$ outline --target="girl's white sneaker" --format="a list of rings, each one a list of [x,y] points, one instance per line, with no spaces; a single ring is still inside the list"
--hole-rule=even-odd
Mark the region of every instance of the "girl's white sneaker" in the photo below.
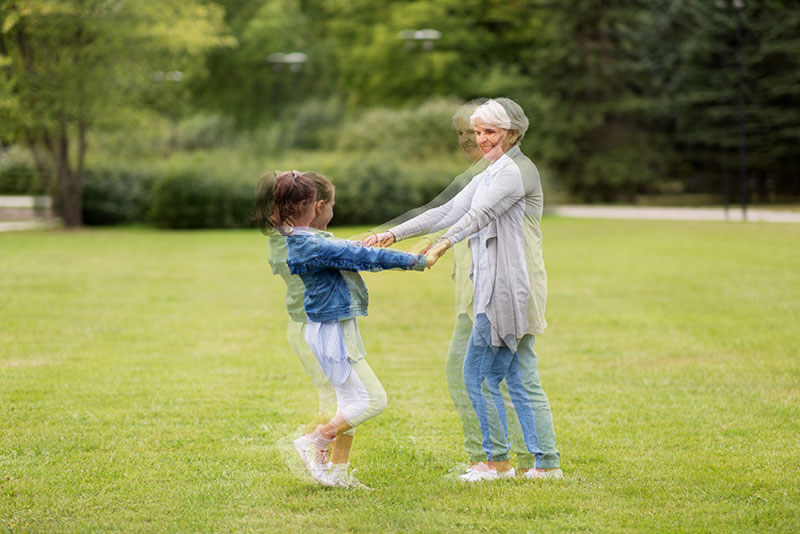
[[[311,462],[309,469],[313,479],[323,486],[330,487],[334,487],[338,485],[338,481],[328,473],[328,464],[322,464]]]
[[[312,451],[313,441],[309,439],[303,434],[292,442],[296,451],[306,468],[310,470],[310,465],[312,461]]]
[[[336,480],[330,477],[328,471],[328,458],[330,453],[328,449],[319,450],[314,447],[314,441],[303,435],[302,435],[295,439],[293,443],[295,450],[313,479],[324,486],[333,486],[337,485]]]
[[[349,470],[348,464],[342,464],[340,465],[331,465],[329,473],[330,478],[335,481],[335,486],[350,489],[371,490],[373,489],[369,487],[357,480],[354,474],[358,469]]]

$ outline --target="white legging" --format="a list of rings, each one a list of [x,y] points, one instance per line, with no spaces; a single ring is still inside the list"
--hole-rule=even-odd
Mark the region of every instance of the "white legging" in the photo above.
[[[342,385],[335,388],[337,403],[337,412],[342,413],[345,420],[350,426],[354,427],[380,414],[385,408],[387,404],[387,398],[385,390],[367,362],[363,359],[352,364],[352,371]]]

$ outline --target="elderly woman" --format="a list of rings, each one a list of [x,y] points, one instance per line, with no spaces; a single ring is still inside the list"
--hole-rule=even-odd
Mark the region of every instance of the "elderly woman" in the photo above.
[[[483,449],[488,462],[497,461],[496,449],[508,451],[507,423],[499,385],[504,379],[519,420],[527,449],[536,459],[536,467],[524,472],[523,477],[532,478],[562,478],[549,402],[540,383],[533,337],[545,330],[546,275],[542,255],[541,219],[543,207],[543,194],[537,167],[520,151],[519,144],[528,126],[528,120],[520,106],[510,99],[499,98],[487,101],[476,109],[470,119],[480,149],[490,165],[451,200],[377,236],[376,241],[384,246],[413,235],[448,229],[428,251],[429,266],[455,244],[467,239],[472,254],[471,269],[474,321],[463,366],[465,387],[480,425]],[[460,478],[466,481],[491,480],[503,477],[489,463],[479,462]],[[506,443],[497,445],[491,438],[489,410],[500,419],[506,432]],[[493,402],[488,404],[480,391],[485,380],[492,394]],[[504,476],[513,476],[513,471],[506,471]]]

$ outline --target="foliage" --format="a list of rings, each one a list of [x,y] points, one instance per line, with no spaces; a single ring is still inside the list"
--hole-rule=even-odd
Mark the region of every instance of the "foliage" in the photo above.
[[[232,118],[224,115],[216,114],[199,113],[188,117],[178,122],[169,143],[172,150],[183,150],[212,149],[235,144],[237,136]]]
[[[39,174],[47,180],[54,173],[79,188],[83,154],[90,145],[114,153],[127,142],[142,155],[168,156],[176,150],[259,146],[262,153],[277,158],[285,150],[373,150],[397,153],[401,158],[435,157],[434,151],[450,152],[443,102],[502,95],[518,100],[532,120],[523,148],[572,198],[588,200],[631,200],[641,193],[686,192],[720,195],[724,176],[738,173],[739,125],[743,124],[748,174],[761,202],[800,196],[800,169],[797,158],[800,74],[800,4],[785,1],[745,2],[742,11],[732,9],[732,0],[658,0],[615,3],[604,0],[436,0],[178,0],[111,3],[99,0],[0,0],[0,142],[29,145]],[[738,99],[738,20],[742,30],[743,123]],[[441,38],[427,41],[409,38],[407,30],[438,29]],[[275,60],[274,53],[303,52],[307,61],[293,64]],[[117,137],[115,148],[92,142],[98,129]],[[142,142],[142,127],[154,127],[152,146]],[[157,112],[166,126],[147,118]],[[75,197],[74,187],[59,194]]]
[[[158,174],[152,169],[145,169],[141,167],[130,169],[122,167],[108,168],[89,167],[85,173],[83,195],[83,222],[88,225],[110,225],[148,222],[153,188],[158,179]]]
[[[273,71],[251,67],[264,51],[248,47],[254,61],[237,63],[218,58],[220,64],[209,65],[209,93],[227,99],[226,86],[236,93],[225,109],[248,118],[283,119],[305,99],[341,98],[351,113],[374,116],[389,108],[401,109],[435,96],[455,96],[463,100],[480,96],[506,95],[519,101],[533,119],[526,146],[533,159],[551,169],[563,188],[575,197],[590,200],[622,200],[680,185],[681,190],[721,193],[721,175],[726,164],[733,170],[737,148],[736,31],[734,11],[717,7],[720,2],[655,0],[615,4],[600,0],[506,2],[499,0],[391,0],[296,0],[272,15],[276,26],[303,28],[302,38],[271,29],[275,51],[304,46],[310,58],[302,71],[275,77]],[[790,2],[746,2],[743,10],[745,106],[749,167],[762,201],[800,192],[800,170],[793,155],[797,133],[797,59],[800,55],[799,6]],[[263,42],[262,31],[243,31],[256,26],[261,3],[255,0],[224,0],[230,21],[238,21],[243,29],[236,33],[241,42]],[[442,37],[428,43],[400,38],[402,30],[436,28]],[[295,89],[286,93],[286,83]]]
[[[286,133],[284,142],[279,144],[281,149],[287,147],[305,150],[324,149],[329,149],[336,146],[336,140],[340,135],[339,131],[345,119],[344,109],[340,99],[336,98],[321,99],[316,97],[305,101],[297,107],[295,112],[288,119],[289,125]]]
[[[238,228],[250,226],[249,220],[252,209],[255,183],[262,174],[276,170],[297,169],[318,171],[330,177],[337,187],[335,217],[337,224],[371,223],[378,224],[429,201],[449,183],[463,169],[464,163],[457,159],[422,161],[406,161],[392,154],[378,153],[360,153],[343,156],[338,153],[308,155],[300,152],[288,156],[267,158],[266,162],[259,160],[231,162],[231,153],[222,152],[199,154],[192,158],[176,158],[170,161],[163,171],[163,176],[154,185],[149,202],[152,207],[146,219],[163,228]]]
[[[676,139],[694,171],[711,176],[718,185],[725,171],[734,183],[739,183],[739,143],[744,140],[747,167],[761,201],[767,201],[777,194],[800,194],[800,169],[796,156],[796,147],[800,142],[800,18],[800,10],[775,2],[747,2],[742,10],[734,9],[728,1],[721,4],[691,1],[674,14],[684,21],[686,38],[680,46],[684,62],[677,74],[681,90],[676,99]]]
[[[247,226],[249,213],[252,209],[253,187],[246,183],[220,180],[206,174],[190,171],[188,168],[170,172],[155,185],[149,217],[156,226],[163,228],[190,229],[195,228],[239,228]]]
[[[101,0],[29,0],[21,2],[3,0],[0,4],[0,88],[3,105],[10,108],[9,120],[3,124],[2,138],[18,140],[29,146],[44,177],[51,179],[44,171],[51,168],[57,181],[60,212],[68,226],[80,226],[83,171],[86,157],[88,131],[99,126],[114,124],[126,110],[144,104],[166,113],[172,112],[186,96],[179,81],[197,69],[197,56],[208,48],[231,43],[224,37],[220,6],[201,1],[181,0],[126,2],[108,2]]]
[[[33,161],[29,153],[20,147],[13,147],[7,151],[0,152],[0,195],[15,194],[25,195],[36,194],[43,194],[41,179],[36,172]]]
[[[301,11],[299,0],[223,0],[218,3],[226,7],[226,20],[239,45],[234,50],[224,49],[211,50],[206,59],[206,74],[191,83],[197,102],[211,109],[220,111],[235,118],[240,125],[252,128],[267,119],[275,119],[287,109],[287,102],[297,102],[303,96],[308,96],[307,88],[316,84],[307,74],[320,59],[314,52],[312,44],[313,37],[308,30],[305,14]],[[300,51],[311,57],[311,63],[300,69],[269,59],[272,54],[285,54]]]
[[[378,150],[399,157],[418,159],[435,156],[453,151],[456,145],[452,117],[455,111],[462,102],[443,99],[428,100],[420,105],[403,109],[373,108],[355,116],[341,126],[338,132],[336,148],[345,152]]]
[[[360,480],[376,489],[366,494],[307,486],[287,470],[275,442],[315,415],[317,394],[286,342],[285,285],[268,270],[266,239],[256,230],[221,232],[158,232],[137,229],[5,234],[1,237],[0,420],[0,528],[15,532],[287,532],[471,532],[669,532],[796,532],[800,527],[796,475],[800,469],[798,410],[800,275],[797,225],[545,219],[543,227],[549,284],[548,331],[536,340],[541,378],[552,406],[565,480],[549,484],[506,479],[492,484],[460,485],[444,477],[465,459],[460,425],[446,389],[443,367],[454,316],[448,255],[430,271],[367,273],[371,315],[359,320],[370,363],[389,394],[388,410],[358,429],[351,459]],[[362,229],[336,228],[337,235],[348,236]]]
[[[535,126],[534,135],[540,139],[543,160],[556,173],[570,193],[592,200],[612,201],[647,191],[668,175],[670,162],[669,145],[664,137],[653,131],[654,116],[653,88],[641,57],[640,41],[655,21],[642,2],[628,2],[625,7],[608,7],[607,2],[599,0],[569,0],[551,8],[549,24],[539,37],[544,46],[530,49],[527,53],[533,66],[537,92],[541,95],[542,119]]]
[[[334,181],[336,188],[336,201],[335,218],[336,224],[379,224],[432,200],[457,174],[444,172],[440,165],[420,165],[385,154],[355,158],[330,175],[340,177]]]

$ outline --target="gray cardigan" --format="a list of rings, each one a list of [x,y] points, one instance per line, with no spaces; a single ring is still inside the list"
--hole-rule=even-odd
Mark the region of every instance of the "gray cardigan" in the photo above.
[[[471,236],[470,246],[473,250],[473,257],[477,256],[473,247],[483,247],[489,272],[477,277],[481,284],[474,291],[488,297],[486,308],[475,313],[486,313],[492,328],[492,346],[505,345],[516,352],[518,340],[525,334],[538,335],[546,326],[544,315],[546,300],[546,274],[542,257],[541,220],[543,205],[543,194],[538,171],[533,163],[515,146],[473,179],[468,186],[446,204],[427,211],[405,223],[390,229],[398,240],[416,234],[436,231],[449,228],[442,237],[454,244]],[[474,235],[482,229],[481,239]],[[477,266],[473,260],[472,270]]]

